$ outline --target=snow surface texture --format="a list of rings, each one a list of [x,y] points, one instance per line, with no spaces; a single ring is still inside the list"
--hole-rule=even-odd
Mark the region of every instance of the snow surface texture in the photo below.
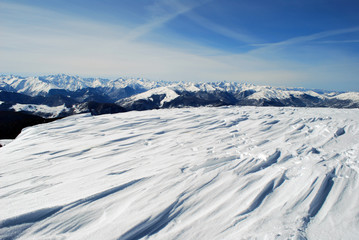
[[[0,149],[0,207],[0,239],[212,239],[357,239],[359,235],[359,158],[359,109],[328,109],[236,107],[212,108],[168,109],[95,116],[76,115],[50,123],[27,128],[12,142]]]

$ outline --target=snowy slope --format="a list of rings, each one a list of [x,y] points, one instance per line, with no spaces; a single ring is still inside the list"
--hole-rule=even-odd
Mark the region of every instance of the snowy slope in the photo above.
[[[32,104],[16,104],[11,107],[11,108],[17,112],[21,111],[30,112],[36,115],[46,116],[48,118],[53,118],[58,117],[61,113],[65,113],[70,111],[71,110],[64,105],[54,107],[50,107],[46,105]]]
[[[346,92],[348,93],[337,94],[339,95],[332,97],[335,98],[342,100],[350,100],[354,101],[359,102],[359,92]]]
[[[147,91],[143,93],[138,94],[125,99],[124,101],[119,101],[116,103],[121,103],[122,106],[126,107],[128,102],[130,104],[135,101],[142,100],[149,101],[153,101],[153,99],[152,99],[154,95],[161,96],[162,96],[162,99],[160,99],[159,107],[162,107],[164,103],[169,102],[175,99],[179,96],[175,91],[168,87],[159,87]]]
[[[0,207],[0,239],[122,239],[268,239],[357,239],[359,232],[359,162],[359,110],[353,109],[223,107],[219,108],[168,109],[95,116],[77,115],[53,122],[25,129],[20,136],[0,150]]]

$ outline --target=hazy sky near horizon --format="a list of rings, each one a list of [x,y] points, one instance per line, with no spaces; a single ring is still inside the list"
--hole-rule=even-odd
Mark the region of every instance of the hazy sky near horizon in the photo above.
[[[62,73],[84,76],[113,78],[120,77],[142,77],[156,80],[205,82],[226,80],[264,85],[315,88],[344,91],[359,91],[359,0],[275,0],[271,1],[261,0],[70,0],[0,0],[0,74],[39,75]]]

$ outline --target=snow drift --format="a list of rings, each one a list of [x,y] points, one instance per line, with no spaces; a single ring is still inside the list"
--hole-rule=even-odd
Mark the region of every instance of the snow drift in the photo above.
[[[359,163],[359,109],[349,109],[230,107],[173,109],[132,112],[101,116],[77,115],[50,123],[27,128],[12,142],[0,149],[0,239],[7,239],[238,239],[356,239],[359,234]]]

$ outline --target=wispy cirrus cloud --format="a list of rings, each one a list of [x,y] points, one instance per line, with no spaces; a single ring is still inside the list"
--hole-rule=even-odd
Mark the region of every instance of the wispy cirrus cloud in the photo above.
[[[173,19],[179,16],[187,13],[202,5],[207,3],[209,1],[199,1],[191,2],[185,5],[183,4],[177,4],[176,1],[170,1],[160,1],[156,3],[156,7],[161,9],[157,11],[152,10],[152,11],[161,13],[161,15],[152,16],[148,22],[137,27],[129,32],[123,39],[127,41],[132,41],[149,33],[156,29],[161,27]],[[171,8],[164,10],[163,6],[167,6],[170,4]]]
[[[325,31],[320,32],[303,36],[295,37],[281,41],[273,43],[253,44],[251,45],[262,48],[269,48],[276,47],[285,46],[309,42],[325,38],[330,37],[346,34],[348,33],[359,32],[359,26],[356,27],[348,28],[331,30]]]
[[[223,25],[217,23],[211,19],[203,17],[195,12],[193,11],[187,14],[186,13],[186,17],[195,23],[204,28],[222,36],[244,43],[252,44],[253,43],[260,41],[259,39],[253,36],[248,33],[244,33],[244,31],[235,31],[228,28]],[[179,1],[167,1],[166,4],[172,6],[176,8],[182,8],[185,6]],[[203,1],[202,5],[205,4],[215,1],[213,0],[208,0],[204,2]]]
[[[319,43],[330,44],[344,44],[355,43],[359,43],[359,39],[355,40],[333,40],[319,41]]]

